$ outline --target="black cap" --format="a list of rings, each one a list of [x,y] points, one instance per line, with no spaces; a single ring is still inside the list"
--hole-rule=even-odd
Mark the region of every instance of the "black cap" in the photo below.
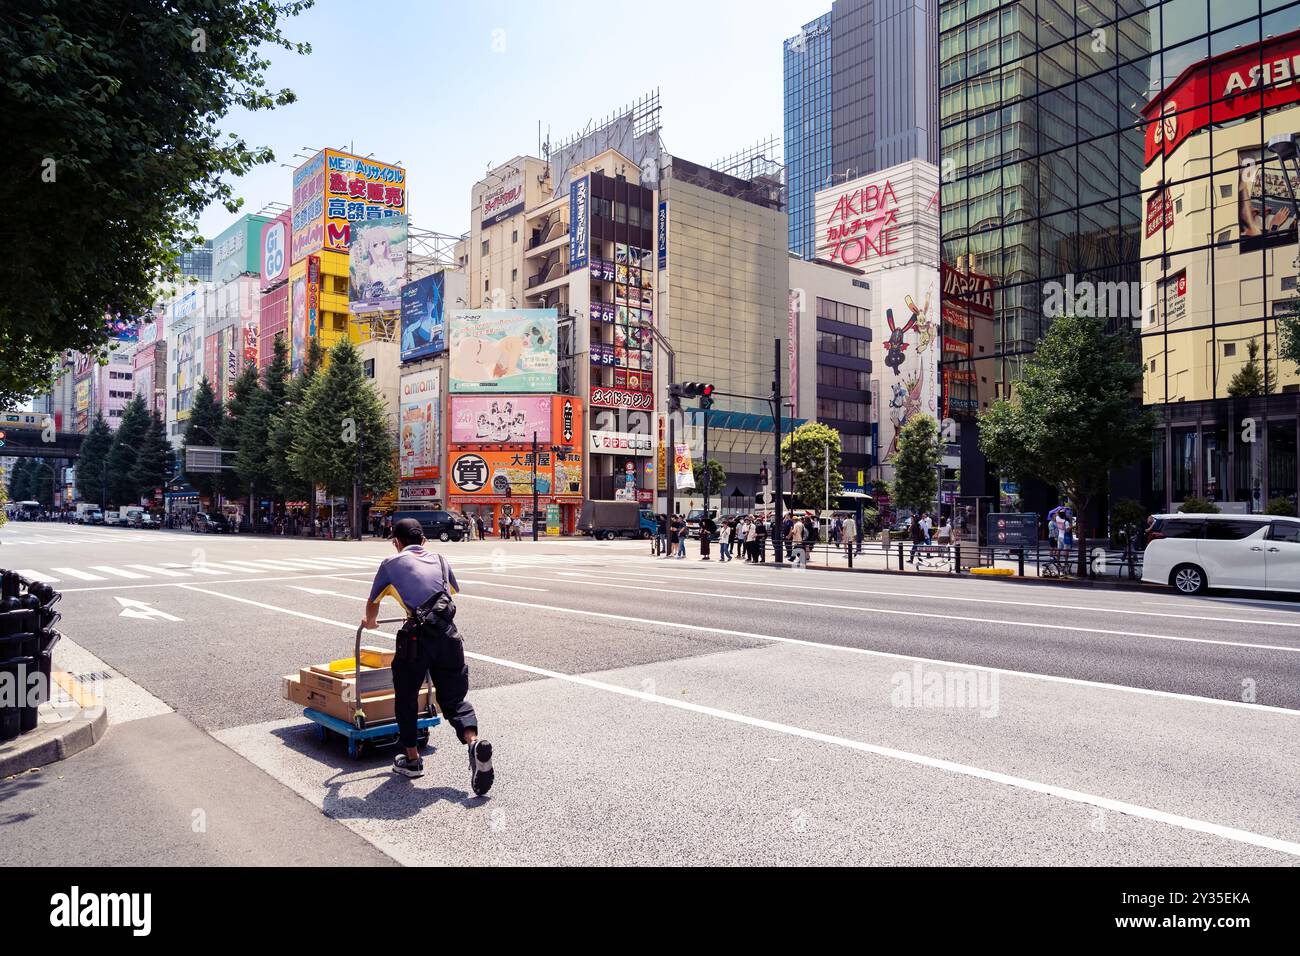
[[[417,519],[407,517],[396,521],[392,528],[392,535],[399,540],[409,544],[418,543],[424,540],[423,528]]]

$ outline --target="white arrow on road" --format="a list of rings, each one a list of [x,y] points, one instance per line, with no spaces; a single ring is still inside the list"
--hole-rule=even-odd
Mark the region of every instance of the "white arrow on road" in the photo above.
[[[176,622],[182,621],[182,619],[152,607],[148,603],[134,599],[118,596],[114,596],[123,608],[119,616],[151,620],[162,620]]]

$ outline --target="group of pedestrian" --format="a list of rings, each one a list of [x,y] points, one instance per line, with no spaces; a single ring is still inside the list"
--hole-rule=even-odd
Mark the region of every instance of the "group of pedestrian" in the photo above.
[[[1047,534],[1054,560],[1068,560],[1075,543],[1075,520],[1073,515],[1067,508],[1060,508],[1047,518]]]
[[[940,524],[936,529],[936,518],[929,512],[922,512],[912,515],[909,526],[909,535],[912,545],[908,563],[914,564],[918,553],[922,547],[929,547],[936,544],[944,548],[951,545],[956,541],[951,518],[943,517]]]

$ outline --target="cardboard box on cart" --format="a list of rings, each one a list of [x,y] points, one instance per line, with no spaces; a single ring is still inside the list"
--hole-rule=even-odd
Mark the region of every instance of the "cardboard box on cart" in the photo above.
[[[304,683],[303,676],[309,674],[319,675],[305,667],[299,674],[287,675],[282,678],[282,696],[287,700],[304,707],[309,707],[344,721],[351,721],[355,707],[353,701],[345,700],[343,690],[350,682],[336,677],[333,684],[324,686]],[[395,720],[395,694],[390,690],[363,694],[362,705],[369,723],[389,722]],[[421,689],[418,704],[421,711],[429,706],[429,690],[427,685]]]

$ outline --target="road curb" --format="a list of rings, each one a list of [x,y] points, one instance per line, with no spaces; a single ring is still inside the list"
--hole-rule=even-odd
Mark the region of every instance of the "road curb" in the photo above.
[[[993,576],[983,577],[979,575],[942,573],[908,572],[875,569],[821,566],[809,565],[808,570],[877,575],[896,577],[918,577],[937,580],[954,579],[987,581],[992,583],[1078,589],[1100,589],[1120,591],[1137,591],[1147,589],[1139,580],[1131,583],[1092,580],[1086,581],[1067,579],[1043,579],[1034,577],[1006,576]]]
[[[101,705],[91,708],[84,708],[68,719],[58,719],[57,712],[51,704],[43,704],[41,708],[41,721],[35,730],[17,737],[0,745],[0,781],[19,774],[66,759],[89,748],[103,738],[108,728],[108,709]]]

